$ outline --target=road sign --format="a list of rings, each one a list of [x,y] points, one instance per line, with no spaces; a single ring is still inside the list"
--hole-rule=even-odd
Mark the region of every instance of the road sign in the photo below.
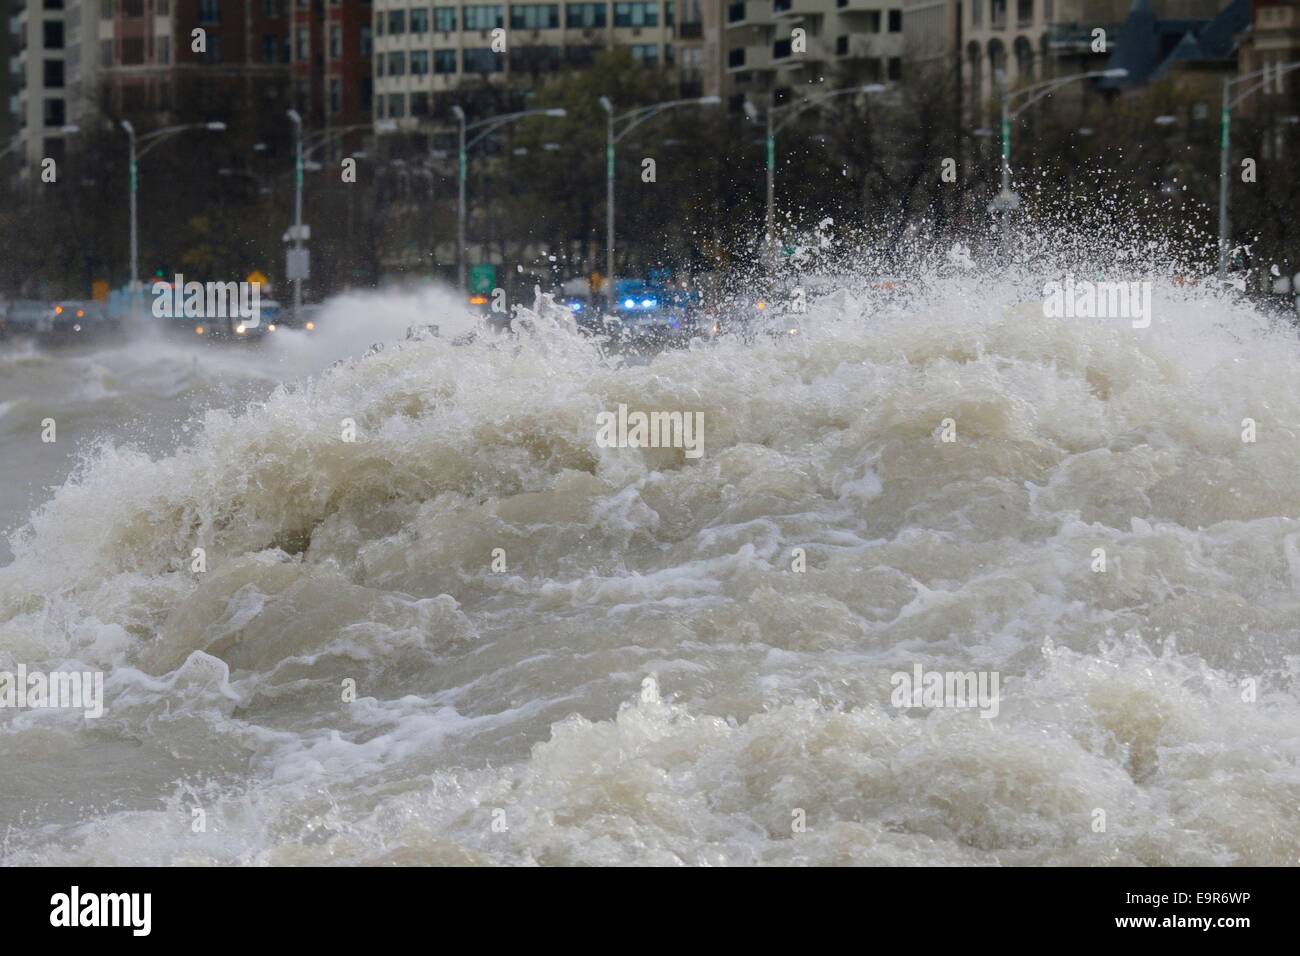
[[[286,276],[289,280],[304,279],[310,279],[310,253],[307,248],[287,250],[286,271]]]
[[[470,291],[477,293],[489,293],[496,287],[496,267],[492,264],[478,264],[472,266],[470,270]]]

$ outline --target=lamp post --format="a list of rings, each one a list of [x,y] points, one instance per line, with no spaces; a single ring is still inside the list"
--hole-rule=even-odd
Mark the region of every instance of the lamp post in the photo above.
[[[1276,80],[1280,88],[1281,77],[1300,68],[1300,61],[1291,61],[1285,63],[1269,65],[1236,78],[1224,79],[1223,86],[1221,118],[1220,169],[1218,231],[1218,256],[1217,273],[1220,278],[1226,277],[1229,239],[1230,137],[1231,110],[1248,97]],[[1239,84],[1252,84],[1247,86],[1234,96],[1233,89]]]
[[[302,222],[304,171],[303,125],[301,115],[294,109],[288,109],[287,114],[292,124],[295,147],[295,206],[293,234],[295,258],[295,273],[293,278],[294,292],[294,301],[293,310],[295,321],[301,315],[302,295],[301,256],[302,244]]]
[[[805,110],[822,107],[830,100],[840,96],[864,94],[870,95],[885,91],[887,87],[881,84],[870,84],[840,89],[804,98],[779,106],[774,105],[773,93],[769,90],[767,107],[765,111],[766,191],[765,260],[768,277],[775,273],[775,193],[776,137],[779,132],[791,123]],[[747,99],[744,108],[751,120],[757,121],[757,108]]]
[[[597,100],[607,116],[606,169],[606,223],[607,231],[605,288],[608,296],[612,296],[613,290],[615,262],[615,158],[616,144],[637,126],[656,115],[670,109],[694,105],[719,105],[720,97],[712,96],[666,101],[615,115],[613,102],[609,97],[602,96]],[[625,124],[620,132],[617,128],[618,124]]]
[[[19,148],[23,141],[22,135],[18,134],[3,150],[0,150],[0,159]],[[65,135],[72,135],[80,132],[80,127],[75,124],[68,124],[60,127],[59,132]]]
[[[139,284],[138,247],[138,161],[165,139],[180,133],[194,130],[223,131],[227,128],[225,122],[215,122],[177,125],[162,128],[141,136],[137,135],[131,123],[123,119],[119,124],[128,135],[129,153],[129,204],[130,226],[130,280],[132,312],[136,312]],[[141,144],[147,144],[141,149],[137,147]]]
[[[458,270],[459,288],[465,292],[467,288],[467,254],[466,241],[467,205],[468,150],[501,126],[533,116],[563,117],[568,114],[563,108],[534,109],[502,114],[469,123],[465,112],[458,104],[451,108],[459,126],[458,168]],[[477,130],[477,135],[469,139],[468,134]]]
[[[304,267],[302,251],[305,231],[302,219],[304,196],[304,174],[308,165],[306,159],[320,149],[346,135],[358,130],[371,128],[372,124],[362,123],[333,128],[315,133],[316,139],[310,148],[305,148],[302,116],[296,109],[288,109],[287,115],[293,127],[295,163],[295,207],[292,234],[295,256],[294,274],[293,278],[294,292],[293,314],[296,318],[302,314],[302,287]],[[379,121],[373,124],[375,131],[388,132],[397,129],[394,122]]]
[[[1010,91],[1004,71],[998,71],[1001,105],[1001,171],[1000,192],[994,204],[1001,214],[1000,231],[1004,247],[1009,238],[1010,224],[1010,214],[1016,203],[1016,198],[1010,187],[1011,139],[1013,122],[1028,108],[1060,88],[1072,83],[1094,78],[1123,78],[1129,76],[1126,68],[1114,68],[1077,74],[1042,82]],[[1013,102],[1020,97],[1027,97],[1020,105],[1013,108]]]

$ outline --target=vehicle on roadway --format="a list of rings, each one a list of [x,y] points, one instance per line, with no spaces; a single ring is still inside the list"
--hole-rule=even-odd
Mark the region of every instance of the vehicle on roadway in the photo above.
[[[604,328],[627,340],[653,339],[663,341],[674,341],[689,338],[697,333],[698,294],[685,289],[675,288],[670,283],[636,279],[616,279],[614,293],[607,309],[606,317],[615,321],[604,323]]]

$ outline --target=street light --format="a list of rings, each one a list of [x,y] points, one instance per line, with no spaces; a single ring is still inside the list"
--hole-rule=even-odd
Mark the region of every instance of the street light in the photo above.
[[[1276,79],[1280,90],[1280,77],[1300,68],[1300,61],[1292,61],[1284,63],[1269,65],[1236,78],[1224,78],[1221,117],[1220,176],[1218,231],[1218,277],[1226,277],[1228,246],[1229,218],[1228,202],[1229,198],[1230,131],[1231,110],[1250,95],[1265,87]],[[1233,87],[1253,80],[1259,81],[1243,89],[1234,99],[1232,93]]]
[[[301,315],[302,297],[302,226],[304,167],[303,123],[301,115],[296,109],[288,109],[287,114],[293,128],[295,159],[295,208],[293,234],[294,248],[294,267],[291,271],[294,290],[294,317],[296,322]]]
[[[127,120],[121,120],[120,125],[128,135],[129,151],[129,202],[130,224],[130,281],[132,312],[136,312],[139,284],[138,249],[138,162],[165,139],[180,133],[194,130],[223,131],[227,128],[225,123],[217,121],[205,123],[184,124],[165,127],[138,137],[131,123]],[[146,144],[143,149],[137,150],[137,144]]]
[[[3,150],[0,150],[0,158],[17,149],[22,143],[23,139],[22,134],[18,134],[13,139]],[[69,135],[81,132],[79,126],[72,124],[62,126],[58,131],[62,134]]]
[[[993,205],[1002,213],[1000,231],[1004,244],[1009,237],[1010,213],[1018,199],[1010,190],[1011,129],[1013,121],[1032,105],[1065,85],[1093,78],[1121,79],[1128,76],[1128,70],[1123,68],[1113,68],[1072,75],[1042,82],[1012,92],[1008,87],[1005,73],[999,69],[998,76],[1001,89],[1001,136],[1002,140],[1001,191]],[[1021,105],[1012,110],[1012,100],[1022,96],[1028,97]]]
[[[779,106],[773,104],[774,93],[769,90],[766,114],[766,201],[765,258],[768,276],[772,276],[775,270],[775,193],[776,135],[798,117],[804,110],[823,107],[829,100],[840,96],[879,93],[888,89],[885,85],[873,83],[840,89],[804,98]],[[759,112],[752,102],[745,100],[744,110],[751,120],[757,122]],[[777,117],[783,117],[778,124]]]
[[[605,287],[612,296],[614,280],[615,242],[615,145],[637,126],[656,115],[670,109],[695,105],[718,105],[721,101],[719,96],[709,96],[668,101],[632,110],[616,116],[612,100],[606,96],[600,96],[597,101],[607,115],[606,176],[607,232],[606,265]],[[616,133],[616,125],[626,123],[622,130]]]
[[[319,131],[315,134],[316,140],[308,150],[304,148],[303,122],[301,114],[295,109],[285,111],[293,127],[295,159],[295,207],[292,237],[294,244],[293,265],[290,271],[294,287],[294,316],[300,316],[302,307],[302,283],[307,271],[303,247],[305,228],[302,220],[303,208],[304,173],[308,168],[317,169],[321,168],[319,164],[307,164],[307,158],[318,150],[344,136],[361,129],[373,128],[378,132],[386,132],[396,128],[396,124],[387,125],[390,121],[379,120],[373,124],[360,123]]]
[[[564,117],[568,113],[562,108],[547,108],[519,111],[495,116],[469,123],[463,109],[458,105],[453,105],[452,112],[459,124],[458,175],[458,268],[459,288],[464,292],[467,288],[467,256],[466,245],[468,150],[501,126],[533,116]],[[467,133],[479,129],[479,134],[467,140]]]

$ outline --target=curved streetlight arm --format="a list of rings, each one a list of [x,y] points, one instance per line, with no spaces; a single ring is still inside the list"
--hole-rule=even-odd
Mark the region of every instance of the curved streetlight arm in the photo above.
[[[1121,75],[1119,70],[1098,70],[1059,78],[1015,91],[1007,94],[1008,104],[1015,97],[1030,95],[1028,99],[1017,108],[1008,110],[1008,119],[1014,120],[1031,106],[1062,87],[1072,83],[1094,78],[1115,78]],[[1122,75],[1128,75],[1126,69]]]
[[[884,88],[876,89],[859,86],[837,90],[772,108],[773,117],[788,111],[790,115],[786,116],[782,121],[774,125],[773,132],[777,133],[793,122],[805,111],[824,107],[832,98],[848,95],[882,92]]]
[[[319,150],[340,138],[356,131],[371,128],[373,124],[367,123],[360,123],[317,132],[311,135],[315,140],[310,147],[306,148],[304,152],[304,160],[310,157]]]
[[[1226,81],[1226,88],[1230,95],[1234,85],[1258,79],[1257,82],[1241,91],[1234,97],[1230,96],[1225,105],[1230,110],[1254,93],[1262,89],[1276,77],[1281,77],[1300,68],[1300,60],[1263,68]]]
[[[626,126],[614,136],[612,142],[616,144],[636,127],[660,113],[673,108],[690,105],[717,105],[720,101],[718,97],[699,97],[667,101],[627,112],[611,119],[613,125],[626,122]]]
[[[503,114],[465,125],[465,131],[481,130],[478,135],[468,140],[465,144],[465,150],[469,149],[503,125],[531,116],[545,116],[560,117],[565,115],[564,110],[548,109],[543,108]]]
[[[224,124],[219,127],[205,123],[185,124],[166,127],[136,138],[137,144],[149,144],[137,150],[136,157],[137,161],[143,158],[150,151],[159,145],[166,138],[184,131],[197,130],[212,130],[225,129]]]

